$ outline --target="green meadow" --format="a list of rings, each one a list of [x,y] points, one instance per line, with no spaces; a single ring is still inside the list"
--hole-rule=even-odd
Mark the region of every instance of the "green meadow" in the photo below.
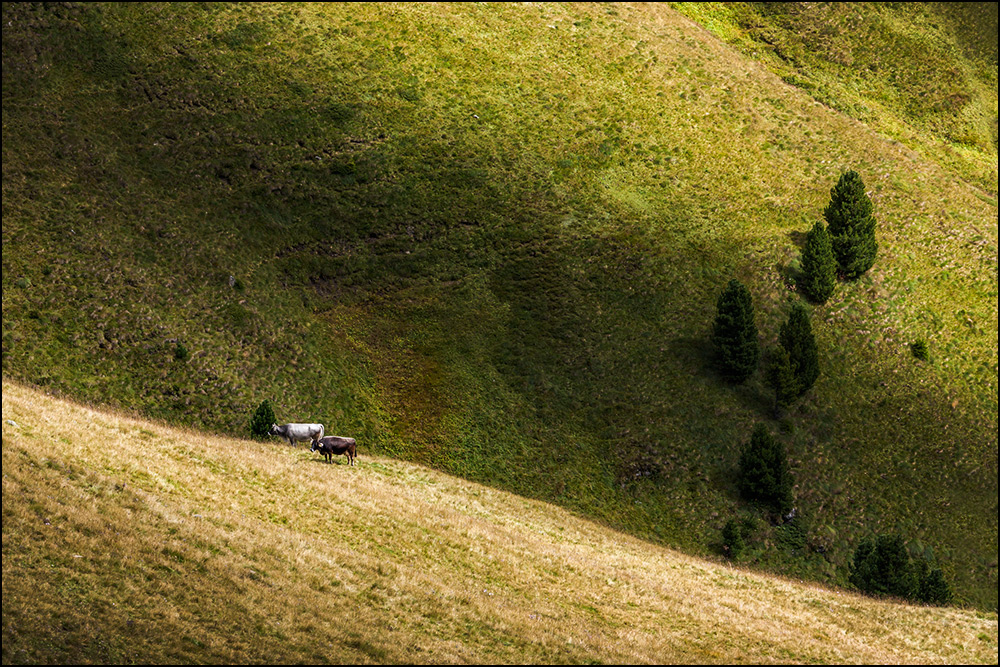
[[[722,562],[720,528],[734,516],[756,527],[739,567],[845,588],[854,549],[866,536],[894,532],[943,569],[959,605],[995,613],[997,602],[997,5],[987,3],[806,5],[797,3],[563,4],[8,3],[3,6],[3,376],[51,394],[204,433],[245,439],[253,409],[270,399],[279,422],[323,422],[328,433],[355,436],[361,456],[415,464],[560,508],[646,542]],[[709,338],[719,293],[735,277],[752,293],[762,347],[772,346],[792,304],[804,235],[822,215],[838,177],[849,168],[861,174],[874,205],[879,251],[873,269],[809,309],[822,367],[818,382],[778,420],[762,372],[736,387],[720,379]],[[740,448],[761,421],[788,447],[797,517],[782,524],[740,500],[735,479]],[[911,343],[927,344],[928,360],[914,358]],[[478,658],[519,661],[505,653]]]

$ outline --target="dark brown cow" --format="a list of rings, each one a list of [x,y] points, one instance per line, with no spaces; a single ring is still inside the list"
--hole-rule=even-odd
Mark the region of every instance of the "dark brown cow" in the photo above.
[[[318,451],[322,453],[328,463],[332,463],[332,458],[334,454],[341,455],[346,454],[349,461],[349,465],[355,465],[354,461],[356,456],[356,441],[354,438],[335,436],[327,436],[312,442],[311,451]]]

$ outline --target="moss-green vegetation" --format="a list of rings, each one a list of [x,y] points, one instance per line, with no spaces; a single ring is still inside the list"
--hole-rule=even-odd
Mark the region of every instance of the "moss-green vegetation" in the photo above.
[[[898,532],[933,547],[959,602],[993,609],[997,598],[997,402],[996,55],[977,51],[952,10],[914,12],[849,7],[881,18],[870,34],[836,22],[827,51],[802,50],[793,87],[663,5],[69,4],[10,3],[3,7],[3,373],[46,389],[209,430],[243,434],[262,397],[270,397],[277,421],[323,422],[329,432],[357,437],[360,450],[408,459],[571,508],[639,536],[699,553],[713,553],[722,525],[739,507],[734,462],[752,424],[769,417],[773,398],[760,373],[734,388],[715,373],[710,339],[717,297],[733,276],[748,286],[765,347],[774,344],[795,288],[788,276],[800,254],[803,232],[822,217],[832,183],[848,168],[861,174],[878,213],[878,262],[811,312],[822,374],[809,394],[784,416],[781,435],[795,480],[799,532],[764,528],[762,542],[789,548],[748,548],[744,563],[844,585],[855,546],[872,531]],[[785,14],[696,4],[683,11],[713,17],[750,51],[758,38],[739,21],[752,14],[764,36],[801,33]],[[897,37],[868,88],[835,54]],[[907,101],[907,86],[925,74],[927,52],[950,64],[927,104]],[[914,364],[908,348],[917,339],[934,349],[934,364]],[[859,105],[888,113],[846,115]],[[967,141],[940,138],[965,128]]]

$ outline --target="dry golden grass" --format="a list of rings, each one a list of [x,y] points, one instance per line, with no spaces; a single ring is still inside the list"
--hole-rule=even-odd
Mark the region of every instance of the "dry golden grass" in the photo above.
[[[328,465],[302,447],[210,436],[83,407],[4,380],[3,387],[3,662],[524,662],[704,663],[708,662],[997,663],[997,615],[890,603],[697,560],[607,529],[551,505],[518,497],[407,463],[367,455],[361,442],[358,466]]]

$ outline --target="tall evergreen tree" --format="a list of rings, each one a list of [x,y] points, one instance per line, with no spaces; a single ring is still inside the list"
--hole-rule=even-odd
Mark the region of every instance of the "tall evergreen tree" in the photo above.
[[[787,321],[781,326],[779,333],[779,344],[787,351],[797,384],[798,395],[802,395],[814,384],[820,373],[817,348],[811,328],[808,311],[801,302],[795,301],[793,305]]]
[[[739,484],[740,493],[747,500],[760,503],[781,514],[786,514],[791,510],[793,501],[792,491],[793,481],[788,465],[784,446],[774,438],[763,424],[756,424],[749,441],[744,445],[739,462],[740,471]]]
[[[712,339],[718,352],[722,373],[733,382],[740,383],[749,378],[756,370],[760,354],[754,309],[749,291],[739,280],[733,278],[722,292],[717,303],[717,315],[714,323]]]
[[[808,298],[817,303],[823,303],[832,295],[835,285],[837,264],[833,254],[831,239],[825,225],[821,222],[817,221],[812,229],[807,234],[802,256],[802,276],[799,281],[799,287]]]
[[[833,252],[842,273],[847,279],[856,279],[866,272],[874,263],[878,247],[875,236],[876,221],[872,214],[873,204],[865,192],[865,186],[859,174],[852,170],[847,170],[840,178],[835,187],[831,191],[831,199],[823,214],[829,226],[828,230],[831,238]]]

